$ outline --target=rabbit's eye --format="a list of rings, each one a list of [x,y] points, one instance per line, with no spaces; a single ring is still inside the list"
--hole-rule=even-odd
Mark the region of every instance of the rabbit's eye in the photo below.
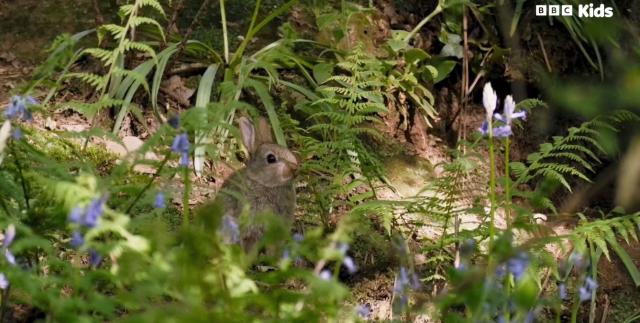
[[[272,164],[276,162],[277,160],[275,155],[271,153],[269,153],[266,157],[267,162],[270,164]]]

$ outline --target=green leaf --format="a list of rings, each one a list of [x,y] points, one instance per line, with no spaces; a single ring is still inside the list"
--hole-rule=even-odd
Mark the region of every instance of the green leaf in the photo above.
[[[247,86],[253,87],[264,106],[266,111],[273,131],[275,136],[276,142],[283,147],[287,147],[285,138],[276,112],[275,105],[271,96],[266,86],[261,82],[257,80],[253,79],[248,79],[246,82]]]
[[[628,272],[637,287],[640,287],[640,272],[629,255],[619,244],[615,238],[611,238],[606,240],[610,243],[609,244],[614,251],[619,257],[627,269]]]
[[[328,63],[320,63],[313,66],[313,75],[317,83],[320,84],[324,83],[326,81],[332,76],[334,68],[334,64]]]
[[[205,72],[202,77],[199,84],[196,99],[196,108],[203,109],[211,102],[211,94],[213,90],[213,87],[219,64],[215,63],[210,65]],[[212,142],[211,138],[208,138],[209,134],[210,133],[197,131],[195,135],[194,164],[194,170],[198,176],[201,176],[204,165],[204,160],[206,152],[205,144]]]
[[[433,81],[435,83],[433,84],[438,83],[446,78],[451,72],[454,68],[456,66],[457,62],[452,60],[445,60],[434,63],[433,62],[433,66],[437,69],[438,73],[436,77],[435,77]]]

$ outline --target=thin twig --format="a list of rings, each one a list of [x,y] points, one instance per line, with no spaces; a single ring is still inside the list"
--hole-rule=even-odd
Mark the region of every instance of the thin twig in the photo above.
[[[179,15],[179,14],[184,7],[184,0],[179,0],[181,1],[176,2],[175,6],[173,6],[173,12],[170,20],[168,24],[168,30],[171,32],[179,33],[179,30],[177,24],[177,19]]]
[[[138,194],[127,208],[125,212],[127,214],[130,212],[135,205],[141,198],[145,192],[149,189],[154,182],[156,178],[158,178],[161,173],[162,170],[168,161],[171,154],[170,150],[169,152],[167,152],[163,160],[159,166],[157,170],[153,175],[149,181],[145,186]]]
[[[101,12],[101,10],[98,3],[98,0],[93,0],[92,2],[95,14],[95,21],[96,27],[98,27],[104,24],[104,18]]]
[[[464,115],[464,109],[466,105],[468,85],[469,79],[469,59],[468,54],[469,50],[468,43],[468,35],[467,31],[468,27],[467,14],[467,8],[463,3],[463,67],[460,98],[460,105],[458,114],[456,116],[459,114],[462,116],[460,120],[461,138],[464,142],[466,139],[466,131]],[[466,150],[466,145],[463,145],[463,154]]]
[[[210,0],[206,0],[202,2],[202,3],[192,21],[186,32],[183,37],[180,43],[178,51],[174,57],[179,57],[182,53],[183,52],[186,45],[186,43],[191,37],[193,33],[194,29],[198,22],[200,18],[200,17],[204,11],[208,6],[210,2]]]
[[[552,69],[546,52],[543,41],[539,33],[537,32],[536,31],[537,38],[540,44],[544,59],[548,72],[552,73]]]
[[[605,303],[604,304],[603,313],[601,319],[601,323],[606,323],[607,321],[608,314],[610,302],[607,294],[604,294]]]

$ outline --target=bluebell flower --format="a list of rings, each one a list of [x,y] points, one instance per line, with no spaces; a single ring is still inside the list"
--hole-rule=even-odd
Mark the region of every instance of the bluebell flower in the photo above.
[[[320,272],[319,277],[323,280],[331,280],[332,276],[331,272],[329,270],[325,269]]]
[[[15,128],[12,133],[12,138],[15,140],[19,140],[23,138],[23,134],[20,128]]]
[[[343,264],[347,269],[350,274],[354,274],[357,270],[357,268],[352,258],[348,256],[346,256],[343,261]]]
[[[69,215],[69,221],[76,224],[81,224],[84,211],[82,208],[78,207],[74,207],[71,211]]]
[[[525,318],[524,323],[533,323],[535,318],[535,312],[532,310],[530,310],[527,314]]]
[[[160,209],[166,208],[165,207],[165,196],[163,192],[159,192],[155,197],[154,203],[154,207]]]
[[[106,197],[102,197],[93,199],[86,209],[85,214],[84,223],[87,227],[92,228],[96,226],[99,219],[104,212],[104,208],[106,201]]]
[[[529,264],[529,256],[524,252],[520,252],[517,256],[512,258],[507,261],[507,268],[509,272],[513,274],[516,281],[520,280],[526,271]]]
[[[180,165],[186,167],[189,165],[189,153],[190,145],[188,137],[186,133],[183,133],[176,136],[172,144],[171,149],[173,152],[177,152],[181,154]]]
[[[508,137],[512,135],[512,131],[510,125],[505,125],[503,126],[493,127],[492,132],[493,137],[497,137],[502,138]],[[488,135],[489,134],[488,127],[488,123],[487,121],[483,121],[481,128],[478,129],[479,132],[484,135]]]
[[[290,253],[289,249],[285,249],[283,252],[281,259],[284,261],[286,261],[290,260]]]
[[[401,285],[401,286],[405,286],[409,284],[409,279],[408,272],[406,268],[401,266],[400,268],[399,277],[399,281]]]
[[[502,280],[505,276],[507,272],[507,268],[505,264],[503,264],[505,263],[497,265],[495,271],[495,275],[498,280]]]
[[[304,238],[303,234],[299,233],[295,233],[293,236],[293,240],[298,243],[303,241],[304,239]]]
[[[240,236],[239,227],[235,219],[232,216],[226,215],[223,218],[222,229],[222,233],[224,242],[228,244],[234,244],[240,242]]]
[[[8,288],[9,284],[9,282],[7,278],[4,273],[0,273],[0,289],[5,290]]]
[[[493,89],[490,82],[486,82],[484,86],[483,91],[483,105],[485,109],[486,113],[486,122],[490,121],[494,112],[496,108],[497,102],[497,94]]]
[[[511,121],[515,119],[521,119],[526,120],[526,112],[524,111],[515,112],[515,107],[516,105],[511,95],[508,95],[505,99],[503,114],[494,114],[494,118],[506,124],[507,125],[511,125]]]
[[[410,285],[413,290],[420,290],[422,286],[422,283],[416,273],[413,273],[411,276],[411,283]]]
[[[586,263],[585,260],[584,256],[580,253],[575,251],[573,252],[572,252],[569,258],[569,262],[573,264],[576,268],[580,268],[580,269],[584,267]]]
[[[360,317],[365,319],[369,317],[371,313],[372,310],[370,305],[368,304],[361,304],[360,306],[359,304],[356,310],[357,313]]]
[[[580,301],[587,301],[591,299],[592,295],[592,293],[596,290],[598,286],[597,284],[591,277],[587,276],[585,279],[585,281],[583,286],[579,288],[579,295]]]
[[[16,232],[14,224],[10,224],[5,231],[3,243],[3,247],[6,260],[12,265],[16,266],[16,262],[15,257],[9,249],[10,246],[15,238]]]
[[[563,300],[567,299],[567,288],[565,283],[560,283],[558,286],[558,290],[560,299]]]
[[[30,111],[28,109],[28,105],[37,105],[38,103],[33,97],[29,96],[13,96],[10,103],[7,107],[4,112],[4,116],[8,119],[17,119],[21,118],[25,121],[29,121],[33,119]]]
[[[180,119],[179,115],[174,115],[170,117],[167,122],[172,128],[177,129],[179,128],[180,120]]]
[[[71,241],[70,240],[71,245],[75,248],[79,248],[80,246],[84,244],[84,238],[82,234],[78,231],[74,231],[72,234]]]
[[[94,267],[99,265],[101,263],[102,257],[95,249],[91,249],[89,252],[89,261],[90,265],[94,266]]]
[[[336,249],[343,255],[347,255],[346,254],[349,248],[348,244],[342,242],[338,242],[336,245]]]

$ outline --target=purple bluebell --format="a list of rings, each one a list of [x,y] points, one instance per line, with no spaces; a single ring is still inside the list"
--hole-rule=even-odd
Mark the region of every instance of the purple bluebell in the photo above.
[[[176,136],[171,146],[171,150],[174,152],[177,152],[181,154],[180,165],[186,167],[189,165],[189,153],[190,145],[188,137],[186,133],[183,133]]]
[[[516,281],[520,280],[526,271],[529,264],[529,258],[527,254],[521,251],[517,256],[512,258],[507,261],[507,268],[509,272],[513,274]]]
[[[336,245],[336,249],[343,255],[347,255],[346,254],[349,248],[348,244],[342,242],[338,242]]]
[[[84,211],[84,209],[79,207],[74,207],[71,211],[69,215],[69,221],[76,224],[81,224]]]
[[[411,276],[411,280],[410,285],[413,290],[420,290],[422,286],[422,283],[416,273],[413,273]]]
[[[170,117],[167,122],[172,128],[177,129],[179,128],[180,120],[180,119],[179,115],[174,115]]]
[[[356,310],[357,314],[362,318],[366,319],[367,318],[371,315],[371,310],[372,312],[371,306],[368,304],[361,304],[360,306],[359,304]]]
[[[591,299],[593,292],[597,289],[598,285],[591,277],[587,276],[585,279],[584,284],[583,286],[579,288],[579,295],[580,301],[587,301]]]
[[[558,290],[560,299],[562,300],[566,300],[567,298],[567,288],[565,283],[560,283],[558,286]]]
[[[357,268],[353,260],[350,256],[346,256],[343,261],[343,264],[347,269],[350,274],[354,274],[357,270]]]
[[[38,103],[33,97],[29,96],[12,96],[10,103],[7,107],[4,112],[4,116],[8,119],[17,119],[21,118],[25,121],[29,121],[33,119],[30,111],[28,110],[28,106],[33,105],[37,105]]]
[[[319,277],[323,280],[331,280],[332,276],[331,272],[329,270],[325,269],[320,272]]]
[[[497,265],[495,271],[495,275],[498,280],[502,280],[505,276],[507,272],[507,268],[505,264],[503,264],[505,263]]]
[[[84,244],[84,238],[82,234],[78,231],[74,231],[72,234],[71,241],[70,240],[71,245],[75,248],[79,248],[80,246]]]
[[[9,249],[10,245],[11,245],[15,238],[16,234],[15,226],[12,224],[10,224],[5,231],[3,243],[3,247],[6,260],[12,265],[16,266],[16,262],[15,257]]]
[[[12,138],[15,140],[19,140],[23,138],[23,134],[20,128],[15,128],[12,133]]]
[[[9,284],[9,282],[7,278],[4,273],[0,273],[0,289],[5,290],[8,288]]]
[[[571,253],[571,254],[569,257],[569,262],[575,266],[577,268],[582,268],[585,264],[585,259],[583,255],[580,253],[575,251]]]
[[[165,196],[163,192],[159,192],[155,197],[154,202],[154,206],[155,208],[162,209],[166,207],[165,202]]]
[[[285,261],[291,260],[290,259],[290,253],[289,249],[285,249],[283,252],[281,259]]]
[[[304,238],[303,234],[299,233],[295,233],[293,236],[293,240],[298,243],[303,241],[304,239]]]
[[[530,310],[527,314],[525,318],[524,323],[533,323],[535,318],[535,312],[532,310]]]
[[[93,199],[86,209],[84,223],[87,227],[92,228],[96,226],[100,217],[101,217],[104,212],[104,208],[106,201],[106,197],[102,197]]]
[[[508,125],[503,125],[505,126],[494,127],[492,130],[492,136],[495,137],[503,138],[508,137],[512,135],[511,127]],[[489,134],[488,127],[488,122],[484,121],[482,124],[481,128],[478,129],[479,132],[484,135],[488,135]]]
[[[494,114],[494,118],[506,124],[507,125],[511,125],[511,121],[515,119],[521,119],[526,120],[526,112],[524,111],[515,112],[516,105],[511,95],[508,95],[505,100],[504,105],[503,114]]]
[[[89,261],[90,265],[95,267],[97,266],[101,263],[102,257],[95,249],[91,249],[89,252]]]
[[[228,244],[235,244],[240,242],[240,236],[239,227],[236,221],[233,217],[229,215],[225,215],[223,218],[222,228],[221,229],[224,242]]]

